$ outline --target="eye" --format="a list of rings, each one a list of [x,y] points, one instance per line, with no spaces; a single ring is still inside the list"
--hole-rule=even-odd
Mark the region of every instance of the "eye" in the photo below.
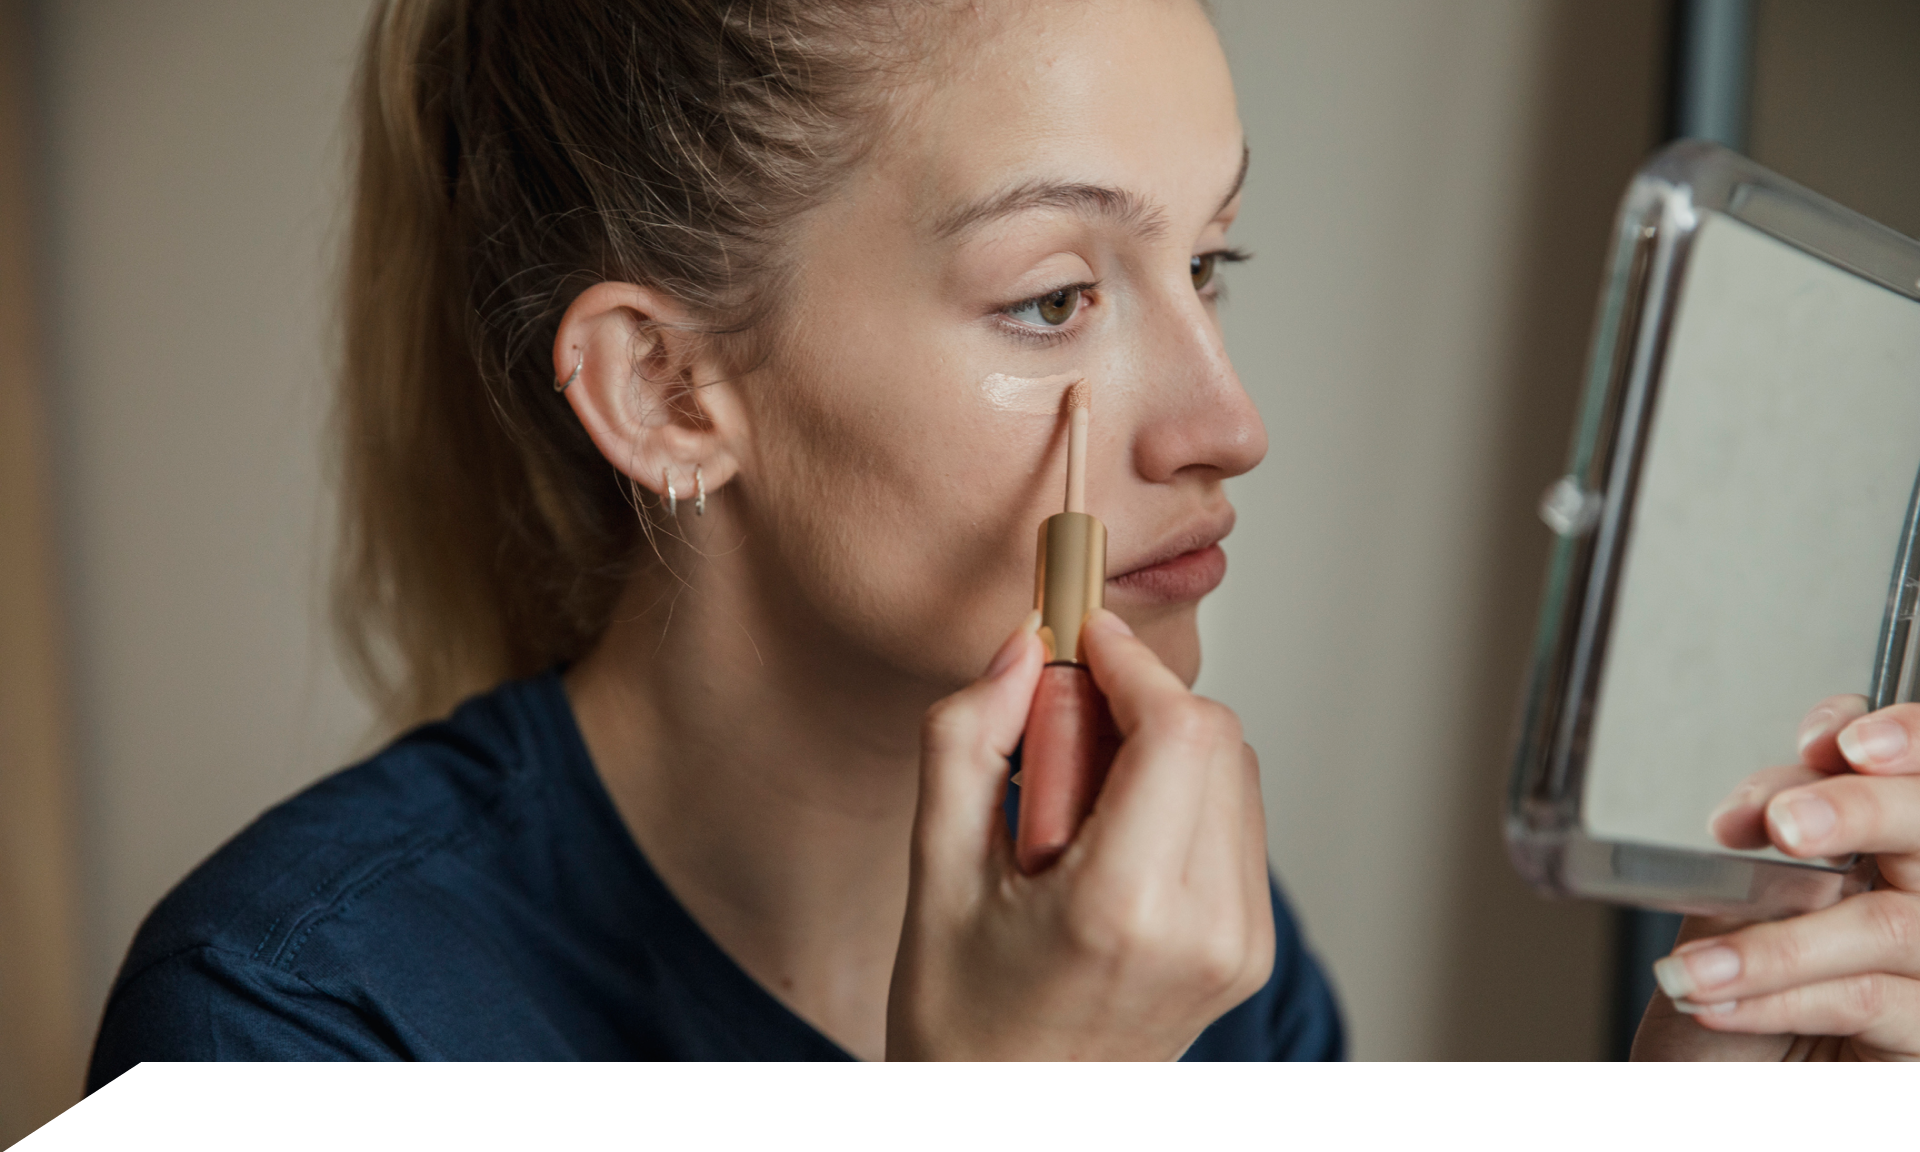
[[[1217,295],[1225,285],[1218,283],[1218,272],[1221,264],[1242,262],[1249,258],[1249,253],[1242,249],[1226,248],[1200,254],[1190,258],[1190,273],[1194,289],[1210,299]]]
[[[1214,280],[1220,253],[1207,253],[1191,257],[1190,270],[1193,286],[1197,290],[1203,290]]]
[[[1067,323],[1077,312],[1082,301],[1084,290],[1080,285],[1060,289],[1048,294],[1016,305],[1006,310],[1006,314],[1015,320],[1047,327],[1058,327]]]

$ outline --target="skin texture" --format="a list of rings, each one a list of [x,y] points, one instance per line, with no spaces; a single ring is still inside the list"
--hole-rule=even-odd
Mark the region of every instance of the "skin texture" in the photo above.
[[[1920,705],[1900,704],[1869,715],[1863,696],[1835,696],[1817,706],[1800,725],[1801,764],[1757,772],[1739,787],[1711,820],[1715,837],[1731,848],[1773,847],[1801,860],[1869,853],[1879,876],[1874,888],[1826,909],[1773,923],[1747,925],[1696,918],[1685,921],[1675,953],[1655,967],[1664,991],[1652,1001],[1635,1042],[1636,1059],[1920,1059]]]
[[[602,642],[568,673],[568,689],[597,767],[641,848],[692,915],[750,974],[828,1035],[859,1056],[1170,1057],[1267,978],[1274,953],[1256,765],[1231,712],[1188,691],[1200,663],[1194,608],[1221,573],[1216,542],[1233,523],[1221,482],[1260,461],[1266,435],[1221,346],[1212,285],[1196,287],[1194,260],[1224,248],[1245,157],[1226,66],[1210,24],[1191,0],[956,5],[944,55],[897,93],[903,115],[841,191],[801,223],[771,353],[743,370],[698,335],[677,302],[645,286],[603,282],[572,303],[553,346],[556,379],[583,368],[566,397],[608,461],[652,493],[674,484],[681,509],[657,565],[636,575]],[[1036,525],[1060,507],[1066,440],[1059,416],[995,405],[980,383],[994,373],[1023,378],[1086,377],[1093,389],[1088,508],[1110,528],[1108,606],[1089,658],[1126,740],[1094,817],[1055,869],[1028,879],[1013,869],[997,805],[1041,660],[1029,627]],[[1066,323],[1050,328],[1024,300],[1089,284]],[[709,498],[705,517],[691,515],[696,465]]]

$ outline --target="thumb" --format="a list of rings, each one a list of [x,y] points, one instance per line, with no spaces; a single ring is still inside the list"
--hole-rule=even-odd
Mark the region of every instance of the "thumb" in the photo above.
[[[992,851],[996,832],[1004,838],[1000,805],[1009,759],[1021,740],[1043,661],[1043,649],[1036,636],[1040,613],[1034,611],[1004,644],[981,679],[936,703],[928,712],[922,728],[920,793],[914,833],[915,868],[931,867],[937,875],[978,875]]]

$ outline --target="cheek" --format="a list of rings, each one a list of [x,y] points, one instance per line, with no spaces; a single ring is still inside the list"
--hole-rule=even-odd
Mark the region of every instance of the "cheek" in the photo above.
[[[951,686],[972,679],[1032,604],[1036,525],[1059,505],[1059,477],[1046,465],[1064,450],[1063,434],[1050,420],[992,409],[960,389],[910,391],[889,379],[866,387],[844,370],[833,373],[790,371],[763,386],[778,400],[763,407],[755,439],[762,446],[752,479],[754,517],[748,538],[770,567],[768,586],[785,588],[793,609],[806,612],[849,646],[919,678]]]

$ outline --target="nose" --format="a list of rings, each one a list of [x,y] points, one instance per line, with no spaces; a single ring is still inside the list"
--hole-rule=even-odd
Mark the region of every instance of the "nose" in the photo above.
[[[1143,344],[1138,350],[1143,371],[1142,408],[1133,449],[1136,471],[1150,483],[1169,483],[1182,476],[1213,483],[1249,471],[1263,459],[1269,445],[1263,422],[1226,354],[1216,317],[1189,285],[1182,282],[1145,310],[1136,331]]]

